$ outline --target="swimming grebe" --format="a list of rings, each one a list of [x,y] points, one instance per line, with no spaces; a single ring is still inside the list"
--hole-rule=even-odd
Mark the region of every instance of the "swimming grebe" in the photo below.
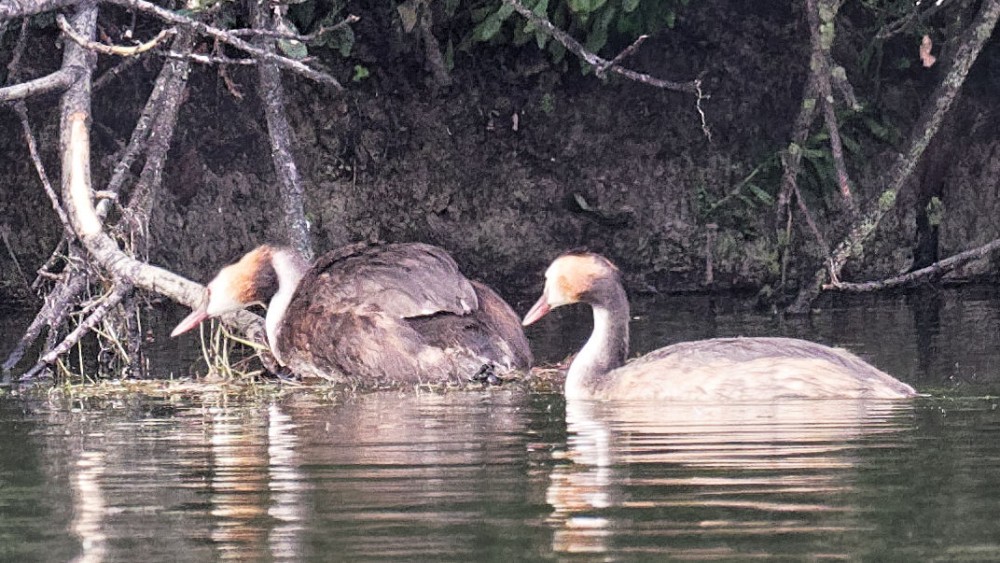
[[[174,329],[172,337],[188,331],[206,319],[239,309],[256,302],[268,303],[265,324],[269,347],[277,360],[297,375],[321,377],[364,385],[379,385],[388,383],[465,381],[485,368],[500,373],[530,368],[532,356],[518,318],[506,302],[486,285],[464,278],[451,256],[441,248],[417,243],[374,245],[361,242],[327,253],[310,266],[298,253],[289,248],[264,245],[251,251],[234,264],[224,267],[208,285],[204,302]]]
[[[544,293],[522,320],[524,326],[532,324],[555,307],[580,302],[588,304],[593,308],[594,326],[591,336],[572,362],[567,374],[565,392],[568,398],[677,400],[738,400],[755,401],[782,398],[902,398],[916,395],[915,390],[846,351],[803,340],[787,338],[722,338],[680,343],[661,348],[626,364],[629,342],[629,305],[618,269],[604,257],[591,253],[568,253],[557,258],[546,271]]]

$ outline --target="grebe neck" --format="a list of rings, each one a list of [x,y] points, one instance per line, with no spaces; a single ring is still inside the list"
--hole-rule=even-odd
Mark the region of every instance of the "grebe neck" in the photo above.
[[[624,365],[628,353],[629,337],[629,306],[624,289],[616,283],[604,298],[592,303],[594,325],[591,336],[572,362],[567,374],[565,393],[568,399],[588,397],[593,390],[603,382],[609,372]]]
[[[278,279],[278,289],[269,301],[265,318],[265,325],[269,346],[276,359],[281,363],[282,359],[277,349],[278,333],[285,315],[299,284],[309,267],[305,259],[297,252],[288,248],[284,248],[273,251],[270,263]]]

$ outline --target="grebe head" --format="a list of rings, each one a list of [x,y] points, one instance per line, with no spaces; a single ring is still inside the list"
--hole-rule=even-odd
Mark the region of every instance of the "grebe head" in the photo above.
[[[187,317],[179,323],[171,333],[172,338],[197,326],[207,318],[218,316],[241,309],[254,303],[266,303],[278,290],[278,276],[272,261],[273,254],[281,251],[267,245],[263,245],[246,254],[237,262],[222,268],[207,286],[199,306]]]
[[[603,303],[605,295],[613,286],[621,286],[619,270],[607,259],[597,254],[586,252],[566,253],[558,258],[546,269],[543,294],[523,319],[522,323],[525,327],[535,322],[546,314],[553,308],[575,303],[582,302],[593,305]]]

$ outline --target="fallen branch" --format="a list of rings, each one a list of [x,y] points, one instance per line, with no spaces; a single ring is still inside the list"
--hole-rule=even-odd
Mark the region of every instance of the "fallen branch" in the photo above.
[[[903,275],[878,281],[859,283],[848,283],[844,282],[824,285],[824,289],[858,293],[884,290],[908,285],[925,278],[938,277],[968,262],[982,258],[1000,249],[1000,238],[979,247],[957,254],[928,266]]]
[[[135,259],[125,254],[104,230],[93,201],[90,168],[90,142],[87,124],[90,117],[90,72],[64,93],[61,107],[60,148],[62,155],[62,181],[63,203],[77,236],[95,262],[110,274],[116,283],[125,283],[165,296],[190,307],[197,306],[205,296],[204,287],[171,272]],[[223,316],[223,322],[256,340],[263,341],[264,335],[262,319],[248,310]],[[73,21],[74,29],[88,37],[93,37],[96,19],[96,7],[84,5],[80,8]],[[93,68],[93,53],[75,44],[67,45],[64,64],[74,64],[87,68]]]
[[[121,302],[124,297],[132,290],[132,286],[128,284],[116,284],[110,295],[101,299],[98,306],[72,331],[64,338],[60,344],[42,356],[36,364],[21,376],[22,380],[34,378],[44,369],[55,362],[59,357],[70,350],[92,329],[101,322],[110,310]]]
[[[330,85],[339,90],[343,90],[343,86],[331,75],[311,68],[301,62],[260,49],[231,33],[169,10],[160,7],[145,0],[100,0],[103,2],[139,10],[153,15],[166,22],[192,29],[203,34],[208,35],[245,52],[261,60],[273,63],[281,67],[295,72],[315,81]]]
[[[3,363],[2,368],[5,375],[17,365],[23,357],[28,349],[37,339],[41,334],[42,330],[49,327],[50,335],[55,333],[68,317],[72,309],[71,304],[72,300],[86,288],[89,282],[87,273],[73,270],[65,275],[66,283],[57,285],[45,299],[44,304],[22,336]]]

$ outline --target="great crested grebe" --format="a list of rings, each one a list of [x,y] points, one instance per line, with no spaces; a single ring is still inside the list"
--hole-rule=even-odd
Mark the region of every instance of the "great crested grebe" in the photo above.
[[[567,373],[565,391],[567,398],[677,400],[734,400],[757,401],[781,398],[864,398],[881,399],[911,397],[917,394],[913,388],[870,365],[849,352],[802,340],[789,338],[722,338],[680,343],[661,348],[625,364],[629,343],[629,303],[617,269],[607,258],[591,253],[568,253],[557,258],[546,271],[544,293],[522,320],[525,326],[532,324],[555,307],[580,302],[588,304],[593,308],[594,326],[591,336],[572,362]]]
[[[359,243],[329,252],[310,265],[293,249],[264,245],[253,250],[231,265],[224,267],[208,285],[203,303],[175,328],[171,337],[188,331],[207,318],[234,311],[256,302],[268,303],[265,324],[269,347],[277,360],[297,375],[321,377],[364,385],[379,385],[388,383],[465,381],[480,372],[501,373],[529,368],[533,357],[517,316],[503,299],[484,284],[464,278],[451,256],[441,248],[419,243],[381,244]]]

